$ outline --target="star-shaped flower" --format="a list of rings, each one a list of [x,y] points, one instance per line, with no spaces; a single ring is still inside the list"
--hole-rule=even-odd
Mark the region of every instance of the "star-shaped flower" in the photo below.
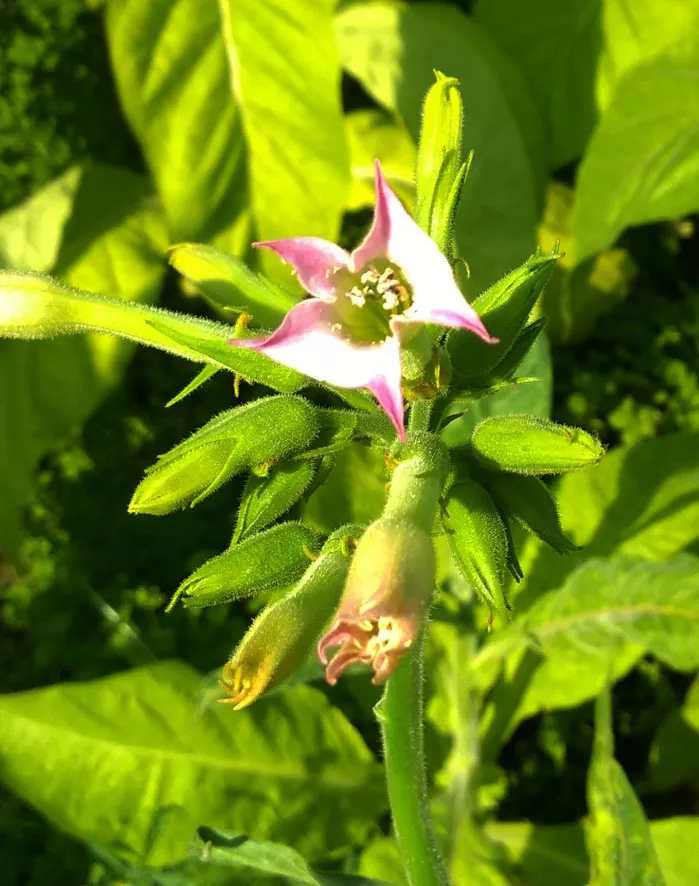
[[[399,436],[405,440],[403,401],[401,391],[401,338],[410,324],[431,324],[469,329],[488,343],[493,341],[480,319],[462,295],[450,265],[433,240],[420,229],[388,185],[376,161],[376,204],[373,225],[363,242],[350,254],[334,243],[315,237],[298,237],[255,243],[257,247],[269,247],[293,267],[302,285],[312,296],[291,308],[276,331],[266,338],[230,340],[230,344],[252,349],[317,380],[343,389],[368,388],[394,423]]]

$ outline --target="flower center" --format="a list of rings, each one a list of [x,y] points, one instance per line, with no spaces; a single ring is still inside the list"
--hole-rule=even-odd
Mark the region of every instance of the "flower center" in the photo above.
[[[335,304],[338,330],[356,342],[370,344],[381,342],[391,335],[390,319],[405,312],[412,305],[412,290],[399,268],[386,260],[378,260],[365,266],[358,272],[341,269],[337,271],[335,277],[337,296]]]

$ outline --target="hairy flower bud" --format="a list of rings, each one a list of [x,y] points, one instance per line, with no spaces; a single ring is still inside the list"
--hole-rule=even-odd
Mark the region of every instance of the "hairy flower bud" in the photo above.
[[[382,518],[371,525],[359,542],[350,570],[344,594],[336,618],[318,645],[319,658],[327,666],[326,679],[333,686],[346,668],[355,663],[368,663],[374,668],[374,684],[382,684],[393,672],[399,659],[412,645],[419,630],[423,613],[433,592],[435,573],[435,556],[429,533],[415,524],[391,518]],[[339,648],[328,664],[328,649]]]
[[[221,684],[230,697],[220,701],[234,705],[236,711],[251,704],[264,692],[290,675],[307,657],[321,631],[330,618],[340,597],[347,574],[350,554],[354,548],[354,539],[361,531],[361,527],[350,525],[338,530],[329,537],[318,557],[306,572],[294,590],[280,600],[267,606],[253,623],[224,668]]]

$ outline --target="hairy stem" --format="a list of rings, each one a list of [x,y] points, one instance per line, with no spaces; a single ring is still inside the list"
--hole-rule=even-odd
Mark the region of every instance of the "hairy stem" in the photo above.
[[[424,756],[423,725],[423,630],[410,654],[404,656],[388,683],[383,697],[376,709],[382,732],[387,782],[394,829],[410,886],[448,886],[449,880],[437,846],[429,806]]]
[[[408,424],[408,428],[410,432],[425,431],[429,430],[430,417],[434,403],[433,399],[427,399],[423,400],[417,400],[413,402],[410,408]]]

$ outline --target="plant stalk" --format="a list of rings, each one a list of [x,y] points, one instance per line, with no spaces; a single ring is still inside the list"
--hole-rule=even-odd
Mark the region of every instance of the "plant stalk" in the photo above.
[[[394,830],[410,886],[449,886],[448,876],[436,842],[429,805],[424,755],[423,722],[423,629],[410,653],[403,657],[392,677],[388,680],[383,698],[375,709],[382,731],[386,776]]]

